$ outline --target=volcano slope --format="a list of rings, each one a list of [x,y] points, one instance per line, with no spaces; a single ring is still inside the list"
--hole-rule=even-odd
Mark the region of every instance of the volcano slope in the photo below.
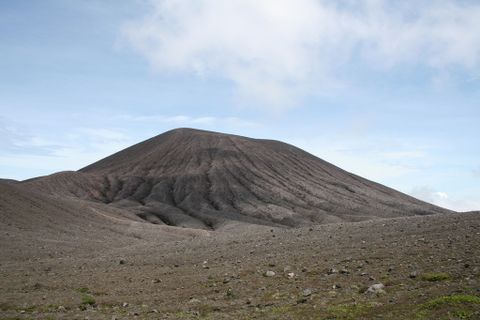
[[[231,223],[243,223],[293,227],[315,224],[417,215],[444,213],[449,211],[423,202],[391,189],[349,173],[295,147],[278,141],[253,139],[237,136],[191,129],[175,129],[126,149],[76,172],[65,172],[29,181],[21,184],[33,190],[41,190],[55,196],[66,196],[103,203],[126,210],[150,223],[201,229],[219,229]]]
[[[21,182],[0,180],[0,319],[380,319],[480,319],[480,214],[476,212],[459,214],[431,205],[344,171],[294,147],[283,143],[181,128],[165,133],[113,155],[77,172],[65,172]],[[386,287],[376,292],[367,291],[370,286],[381,283]],[[266,276],[266,271],[273,271],[273,276]]]
[[[63,257],[85,253],[127,246],[133,239],[141,237],[153,242],[179,240],[203,234],[200,230],[191,230],[183,229],[175,230],[161,226],[155,226],[146,224],[140,219],[135,220],[122,217],[126,214],[119,209],[76,199],[61,199],[40,193],[26,190],[15,184],[0,182],[0,227],[1,261],[21,261],[45,256],[46,251],[49,257]],[[116,241],[105,241],[114,239]]]

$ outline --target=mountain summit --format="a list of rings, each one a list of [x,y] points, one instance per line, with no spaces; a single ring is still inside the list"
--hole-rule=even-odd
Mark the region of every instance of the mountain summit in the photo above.
[[[345,171],[298,148],[278,141],[257,139],[200,130],[182,128],[169,131],[114,154],[76,172],[64,172],[23,182],[30,188],[42,190],[53,195],[74,197],[97,202],[125,210],[146,222],[203,229],[216,229],[233,222],[239,222],[288,227],[346,221],[357,221],[380,218],[444,213],[448,211]]]

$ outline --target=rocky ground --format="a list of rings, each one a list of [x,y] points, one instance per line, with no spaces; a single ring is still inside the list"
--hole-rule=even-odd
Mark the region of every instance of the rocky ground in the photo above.
[[[294,229],[239,225],[219,231],[191,233],[182,240],[144,238],[140,229],[130,238],[121,237],[119,243],[112,237],[88,239],[89,251],[81,250],[83,238],[77,237],[75,246],[49,242],[45,238],[22,243],[18,235],[6,235],[2,230],[0,258],[0,319],[480,319],[480,215],[475,213],[409,217],[348,223],[330,224]],[[162,226],[143,224],[149,228]]]

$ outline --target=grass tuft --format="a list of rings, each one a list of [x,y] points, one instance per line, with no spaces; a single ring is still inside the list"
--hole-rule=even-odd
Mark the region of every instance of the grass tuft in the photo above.
[[[89,293],[89,289],[86,287],[80,287],[82,288],[78,288],[76,291],[80,293]]]
[[[375,304],[368,303],[364,304],[358,303],[355,304],[341,304],[334,306],[330,306],[327,310],[335,319],[339,319],[352,320],[357,319],[370,313]]]
[[[96,302],[93,296],[86,294],[85,293],[82,297],[82,305],[92,305],[92,306],[96,304]]]
[[[421,276],[421,280],[426,281],[435,282],[448,280],[450,279],[450,275],[448,273],[442,272],[432,272],[430,273],[426,273]]]
[[[478,311],[480,304],[480,297],[469,295],[453,295],[449,296],[443,296],[429,301],[421,305],[415,318],[419,320],[436,318],[440,316],[448,315],[448,319],[452,319],[469,320],[478,319],[479,314]]]
[[[468,295],[453,295],[449,296],[445,296],[441,297],[431,300],[421,306],[425,309],[429,309],[431,310],[443,305],[448,304],[457,304],[455,305],[466,303],[476,304],[480,305],[480,297],[476,296]]]

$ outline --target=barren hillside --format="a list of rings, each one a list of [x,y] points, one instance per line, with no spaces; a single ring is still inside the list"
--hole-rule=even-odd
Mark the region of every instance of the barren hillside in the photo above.
[[[39,190],[55,196],[65,196],[98,202],[125,209],[147,222],[161,224],[211,230],[223,227],[233,222],[281,226],[294,226],[406,216],[445,213],[447,210],[428,204],[381,185],[347,172],[300,149],[278,141],[253,139],[239,136],[190,129],[175,129],[133,146],[75,172],[65,172],[24,182],[21,186],[34,190]]]

